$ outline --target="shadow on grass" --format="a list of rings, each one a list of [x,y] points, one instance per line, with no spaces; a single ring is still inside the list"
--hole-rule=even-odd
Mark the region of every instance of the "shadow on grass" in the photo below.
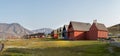
[[[34,48],[30,49],[28,48],[29,49],[25,48],[10,48],[6,50],[1,53],[1,56],[114,56],[114,54],[110,54],[107,48],[108,46],[108,44],[96,44],[92,45],[85,45],[81,46],[69,47],[53,47],[41,49],[42,48]]]

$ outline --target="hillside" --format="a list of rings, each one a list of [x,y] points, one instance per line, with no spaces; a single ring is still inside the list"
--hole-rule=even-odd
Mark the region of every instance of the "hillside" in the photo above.
[[[0,23],[0,38],[4,38],[13,37],[17,37],[24,36],[22,35],[33,33],[31,31],[21,26],[20,24],[16,23],[6,24],[8,23]]]
[[[108,27],[108,31],[111,33],[116,34],[120,34],[120,24],[115,24],[117,25],[114,25],[110,27]]]

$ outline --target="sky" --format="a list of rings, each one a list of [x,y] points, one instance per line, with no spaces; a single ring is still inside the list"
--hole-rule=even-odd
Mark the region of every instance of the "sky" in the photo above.
[[[93,20],[97,19],[96,20],[100,23],[104,23],[107,27],[113,26],[111,25],[119,24],[120,22],[120,0],[0,0],[0,23],[18,23],[22,25],[24,27],[30,30],[33,30],[43,28],[50,28],[55,29],[64,25],[65,24],[69,24],[70,21],[84,22],[91,23],[92,25]]]

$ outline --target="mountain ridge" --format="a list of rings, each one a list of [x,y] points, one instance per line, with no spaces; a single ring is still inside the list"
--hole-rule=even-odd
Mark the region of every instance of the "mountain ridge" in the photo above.
[[[20,37],[24,35],[33,33],[33,32],[25,28],[19,24],[17,23],[9,23],[11,24],[5,23],[0,23],[0,31],[1,35],[0,33],[0,38],[7,38],[12,37],[10,38],[16,37]]]

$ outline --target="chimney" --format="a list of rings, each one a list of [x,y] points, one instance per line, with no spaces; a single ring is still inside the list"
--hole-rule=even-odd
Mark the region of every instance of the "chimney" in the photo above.
[[[96,24],[97,22],[97,20],[92,20],[94,21],[92,22]]]

